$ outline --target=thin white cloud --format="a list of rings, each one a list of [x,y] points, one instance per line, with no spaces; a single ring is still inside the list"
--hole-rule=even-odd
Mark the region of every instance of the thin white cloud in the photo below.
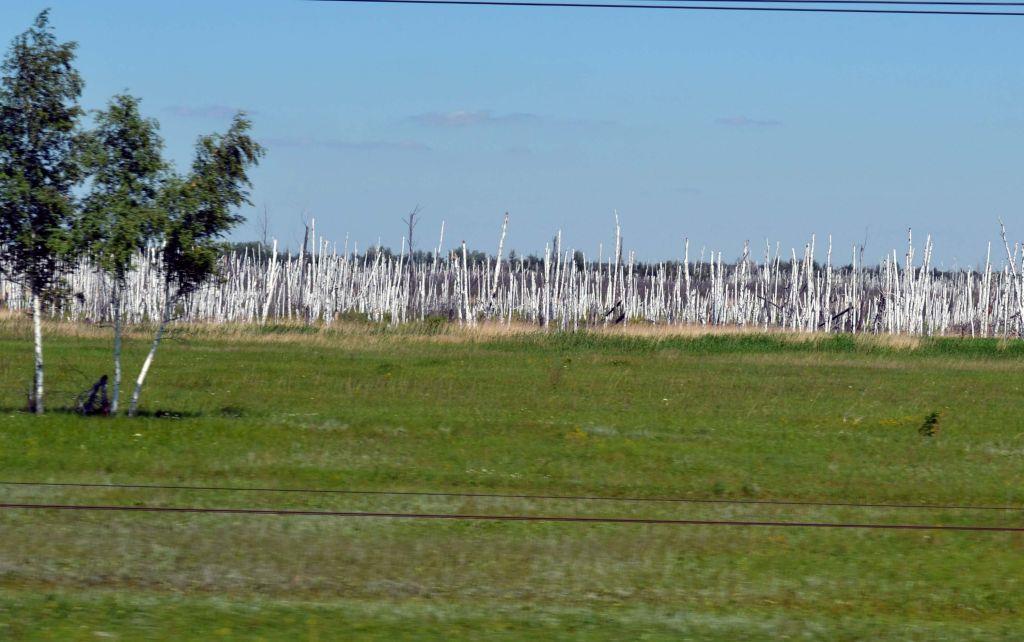
[[[212,104],[200,106],[176,105],[167,107],[164,111],[175,116],[183,118],[195,118],[218,119],[230,118],[240,111],[252,115],[256,113],[254,110],[249,110],[242,108],[219,104]]]
[[[533,124],[541,122],[542,118],[536,114],[520,113],[496,114],[490,110],[457,110],[448,112],[429,112],[411,116],[410,120],[415,123],[426,126],[437,127],[462,127],[486,125],[512,125]]]
[[[535,153],[531,148],[524,146],[514,146],[503,149],[503,154],[512,157],[522,157],[531,156]]]
[[[721,117],[715,120],[717,124],[730,127],[745,128],[761,128],[781,126],[783,124],[781,121],[773,119],[758,119],[745,116],[733,116],[731,117]]]
[[[429,151],[430,147],[420,142],[408,140],[400,141],[391,141],[373,140],[355,141],[335,139],[321,139],[306,137],[285,137],[281,138],[262,138],[261,143],[270,148],[318,148],[339,151]]]

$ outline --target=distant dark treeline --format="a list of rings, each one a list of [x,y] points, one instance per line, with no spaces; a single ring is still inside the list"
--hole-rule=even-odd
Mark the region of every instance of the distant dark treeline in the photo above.
[[[262,262],[271,260],[272,246],[256,241],[249,241],[224,244],[223,253],[249,254]],[[656,262],[634,261],[633,272],[642,275],[655,274],[664,269],[674,274],[683,269],[683,261],[678,260]],[[503,260],[516,265],[523,264],[528,270],[543,269],[543,257],[534,254],[522,255],[513,250]],[[397,260],[399,253],[386,246],[379,247],[373,246],[357,255],[362,261],[373,262],[379,255],[385,259]],[[571,258],[577,270],[596,270],[598,261],[588,260],[584,252],[576,250]],[[467,249],[466,261],[470,265],[495,261],[495,256],[484,251]],[[698,259],[690,261],[691,276],[707,275],[712,267],[707,259],[702,261]],[[434,260],[434,252],[418,250],[413,253],[412,260],[417,265],[431,264]],[[438,261],[445,263],[451,259],[462,260],[461,248],[457,246],[438,255]],[[289,259],[297,261],[302,253],[287,249],[278,251],[277,258],[281,261]],[[933,268],[929,271],[936,277],[949,277],[963,270],[945,270]],[[850,273],[852,264],[836,265],[832,269],[838,274]],[[867,274],[878,274],[880,265],[861,266],[861,272]],[[783,271],[792,270],[792,259],[780,260],[779,265]],[[824,264],[819,261],[814,261],[814,271],[824,270]],[[739,259],[729,262],[723,261],[723,266],[731,268],[739,263]],[[606,270],[608,261],[605,256],[601,264]],[[628,261],[624,256],[622,264],[628,268]],[[749,257],[751,264],[761,264],[756,260]],[[311,257],[308,250],[304,253],[309,261]]]

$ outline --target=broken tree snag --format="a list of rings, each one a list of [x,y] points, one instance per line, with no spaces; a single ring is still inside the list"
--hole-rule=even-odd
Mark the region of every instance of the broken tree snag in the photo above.
[[[818,329],[828,325],[830,331],[831,331],[833,323],[838,319],[849,313],[854,309],[851,305],[844,310],[832,316],[826,321],[822,321],[818,326]]]
[[[107,388],[108,376],[104,374],[91,388],[87,393],[83,393],[78,397],[77,409],[80,414],[87,416],[101,415],[105,416],[110,414],[110,402],[107,393]],[[81,397],[86,397],[84,403]]]
[[[612,320],[612,325],[616,325],[621,323],[625,320],[626,314],[625,307],[622,301],[618,300],[611,308],[606,311],[605,316],[606,323],[613,314],[617,315]]]

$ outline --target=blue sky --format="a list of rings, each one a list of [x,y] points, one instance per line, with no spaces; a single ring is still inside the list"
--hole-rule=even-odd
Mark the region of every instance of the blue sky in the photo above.
[[[565,244],[595,254],[599,243],[612,243],[614,209],[620,213],[627,248],[650,260],[680,257],[683,236],[735,258],[746,239],[761,248],[766,238],[800,248],[812,233],[833,236],[839,260],[848,261],[851,243],[867,240],[867,259],[904,244],[907,226],[936,240],[936,256],[945,266],[982,261],[987,240],[998,241],[997,216],[1005,219],[1013,235],[1024,239],[1024,65],[1023,18],[983,18],[707,13],[359,5],[279,0],[156,3],[93,1],[0,4],[0,38],[6,43],[48,5],[59,37],[80,42],[78,66],[87,83],[83,106],[100,108],[113,93],[126,90],[143,98],[144,111],[160,120],[170,155],[184,167],[196,135],[225,128],[235,107],[249,110],[269,154],[254,174],[253,215],[267,207],[273,234],[295,248],[304,214],[331,238],[399,246],[404,215],[418,203],[423,208],[417,246],[433,246],[442,219],[447,220],[446,246],[464,239],[472,246],[494,251],[504,210],[512,213],[507,247],[536,252],[561,227]],[[252,224],[237,230],[235,238],[256,238]]]

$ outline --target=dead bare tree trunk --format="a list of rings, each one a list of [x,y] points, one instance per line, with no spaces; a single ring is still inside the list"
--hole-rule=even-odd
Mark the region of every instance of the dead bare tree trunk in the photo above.
[[[263,210],[258,222],[261,239],[261,249],[265,249],[268,248],[269,238],[269,214],[268,209],[265,204]]]
[[[504,242],[505,240],[509,218],[508,211],[504,216],[503,223],[499,240],[496,258],[493,283],[490,295],[489,306],[489,312],[494,310],[499,289],[501,266]]]
[[[406,308],[407,311],[411,310],[415,299],[413,290],[415,286],[415,277],[416,269],[414,251],[414,234],[415,228],[418,223],[418,216],[422,208],[417,204],[411,211],[407,218],[401,219],[407,225],[408,241],[408,292]]]
[[[403,218],[402,221],[406,224],[408,234],[407,234],[409,250],[409,256],[412,257],[414,250],[414,232],[415,228],[418,223],[417,218],[421,210],[420,204],[417,204],[409,214],[407,218]]]

